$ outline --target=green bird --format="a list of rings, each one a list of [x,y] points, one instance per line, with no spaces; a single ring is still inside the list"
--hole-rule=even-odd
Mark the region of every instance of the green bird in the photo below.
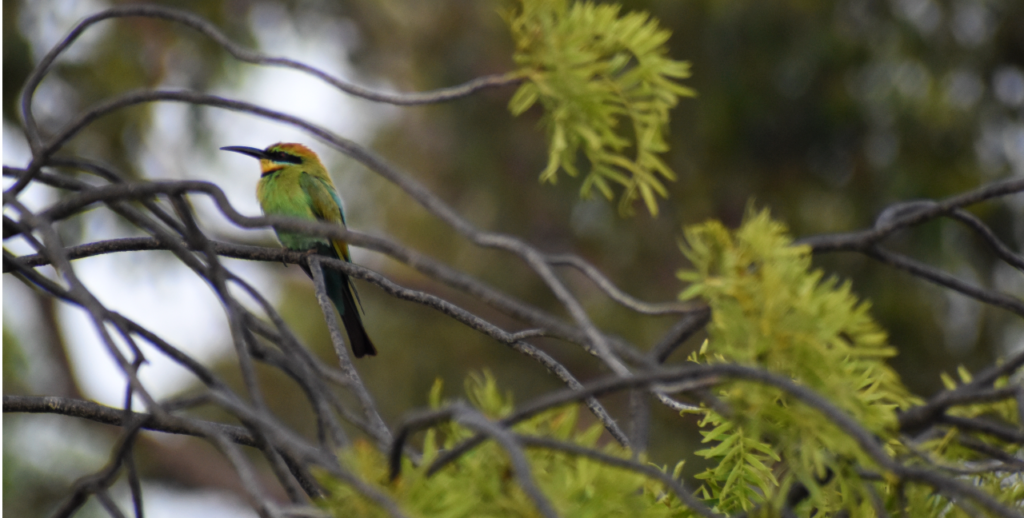
[[[265,215],[284,215],[312,221],[323,221],[346,226],[340,198],[326,169],[314,152],[305,146],[297,143],[278,143],[261,150],[256,148],[241,146],[222,147],[221,149],[241,153],[260,160],[261,176],[257,186],[257,198]],[[323,272],[326,291],[342,318],[354,355],[358,358],[367,355],[376,355],[376,351],[362,324],[358,296],[352,283],[345,273],[324,267]],[[275,233],[282,245],[291,250],[306,251],[351,262],[347,243],[343,240],[331,239],[276,229]],[[302,262],[301,267],[312,278],[308,265]]]

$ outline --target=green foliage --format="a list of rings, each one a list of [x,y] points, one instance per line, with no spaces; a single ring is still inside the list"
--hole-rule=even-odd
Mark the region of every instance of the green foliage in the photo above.
[[[827,277],[819,270],[812,270],[810,250],[807,246],[793,246],[782,224],[772,220],[766,210],[756,213],[749,209],[746,221],[733,235],[719,222],[711,222],[686,229],[684,253],[696,270],[680,272],[678,278],[692,283],[680,296],[685,299],[701,296],[713,309],[708,349],[716,359],[761,367],[796,379],[822,394],[874,432],[881,432],[895,425],[895,409],[909,406],[912,400],[896,373],[883,361],[896,353],[886,342],[886,334],[869,315],[869,303],[858,300],[851,292],[850,283]]]
[[[401,478],[394,483],[387,482],[386,458],[369,444],[361,442],[341,456],[349,468],[397,501],[404,512],[411,516],[452,517],[518,517],[539,516],[532,502],[518,486],[505,452],[492,441],[478,447],[427,479],[426,466],[437,457],[441,448],[449,448],[474,434],[458,424],[449,423],[425,433],[422,462],[417,467],[405,459]],[[546,449],[531,449],[526,452],[534,478],[561,516],[579,517],[628,516],[657,517],[688,517],[692,515],[673,497],[666,496],[666,489],[659,483],[634,472],[613,467],[588,459]],[[513,428],[520,433],[547,437],[595,448],[602,429],[598,423],[580,431],[577,405],[542,414]],[[384,511],[342,483],[324,479],[331,494],[321,505],[335,517],[386,517]],[[467,382],[467,393],[472,404],[490,418],[500,418],[512,411],[511,395],[500,393],[493,375],[471,376]],[[629,452],[613,444],[600,449],[609,454],[629,458]],[[439,408],[441,384],[437,382],[430,395],[432,407]]]
[[[516,46],[515,61],[519,67],[518,74],[526,79],[509,102],[509,110],[518,116],[539,101],[545,109],[543,121],[549,138],[549,160],[540,180],[555,183],[559,169],[574,177],[578,175],[577,161],[580,150],[590,164],[581,189],[581,196],[589,197],[595,187],[610,201],[613,197],[612,185],[621,185],[620,212],[629,213],[635,200],[641,198],[652,215],[658,212],[657,195],[668,197],[662,179],[675,180],[675,174],[658,156],[669,148],[664,136],[669,122],[669,112],[677,103],[680,96],[694,96],[694,91],[679,84],[679,80],[690,76],[689,63],[670,59],[665,45],[671,33],[644,13],[628,13],[620,16],[620,6],[558,0],[521,0],[521,7],[506,16]]]
[[[764,496],[771,494],[774,487],[779,483],[769,467],[781,460],[769,444],[747,434],[733,422],[727,421],[714,411],[708,411],[700,426],[712,425],[713,429],[702,433],[705,442],[717,441],[716,447],[699,450],[694,453],[703,457],[720,459],[718,465],[696,476],[706,481],[702,493],[709,503],[721,509],[735,510],[740,509],[746,511],[766,501]]]
[[[955,466],[980,457],[976,451],[958,445],[955,431],[913,447],[900,442],[895,411],[917,403],[884,360],[894,354],[882,329],[870,317],[868,303],[857,300],[848,285],[811,268],[810,249],[793,245],[783,225],[772,220],[767,211],[748,211],[744,224],[733,233],[716,221],[687,228],[683,251],[695,269],[679,272],[679,278],[692,284],[680,294],[682,299],[701,297],[713,308],[707,343],[690,360],[709,363],[728,362],[760,367],[791,378],[821,394],[879,438],[893,454],[907,458],[903,461]],[[730,513],[749,510],[765,501],[778,511],[790,486],[798,481],[807,487],[811,495],[796,511],[803,517],[813,510],[826,517],[845,509],[853,516],[874,516],[871,492],[887,496],[890,513],[900,506],[895,482],[871,482],[861,479],[858,469],[879,470],[853,439],[826,417],[777,390],[747,382],[726,384],[718,393],[733,412],[727,417],[705,408],[703,440],[714,445],[694,453],[718,462],[697,477],[705,481],[702,493],[720,511]],[[957,516],[946,499],[936,496],[929,486],[906,485],[908,516]],[[988,472],[973,477],[975,483],[1009,504],[1024,493],[1024,483],[1009,484],[1004,474]],[[966,406],[965,415],[993,414],[1012,423],[1017,412],[1011,401]],[[1014,445],[1002,444],[1009,455]],[[965,382],[970,380],[966,371],[960,371]]]

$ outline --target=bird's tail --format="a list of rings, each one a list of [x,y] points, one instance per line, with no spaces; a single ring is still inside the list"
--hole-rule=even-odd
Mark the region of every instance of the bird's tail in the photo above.
[[[322,268],[326,292],[338,311],[348,335],[351,348],[355,357],[359,358],[367,355],[375,356],[377,352],[373,344],[364,329],[360,314],[360,309],[354,287],[346,274],[340,271],[328,268]],[[325,246],[317,250],[322,255],[337,257],[333,250]]]

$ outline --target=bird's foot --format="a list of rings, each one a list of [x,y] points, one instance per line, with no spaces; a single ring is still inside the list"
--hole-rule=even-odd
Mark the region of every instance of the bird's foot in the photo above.
[[[310,260],[311,256],[317,255],[317,248],[312,248],[302,253],[303,260],[307,266],[307,267],[311,267]]]

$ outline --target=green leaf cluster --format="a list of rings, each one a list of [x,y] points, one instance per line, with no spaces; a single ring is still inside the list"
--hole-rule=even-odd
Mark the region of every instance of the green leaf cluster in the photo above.
[[[712,430],[702,433],[705,442],[718,442],[714,447],[698,450],[695,454],[718,461],[718,465],[695,476],[700,480],[704,480],[705,484],[701,489],[702,495],[710,506],[725,510],[750,509],[765,502],[765,495],[770,495],[779,484],[771,468],[780,458],[771,446],[715,412],[707,410],[700,426],[712,426]]]
[[[473,432],[454,422],[426,431],[423,447],[423,459],[417,467],[406,458],[400,479],[393,483],[387,482],[387,463],[383,455],[364,441],[342,454],[343,462],[355,473],[395,500],[408,516],[455,517],[521,517],[540,516],[531,500],[518,486],[506,452],[491,440],[477,447],[428,479],[425,469],[441,452],[472,436]],[[633,472],[574,455],[545,449],[527,449],[526,454],[538,485],[561,516],[578,517],[629,516],[646,517],[687,517],[692,516],[659,482]],[[596,445],[603,428],[597,423],[581,430],[578,405],[544,413],[514,427],[515,432],[557,439],[600,450],[609,454],[629,459],[629,452],[614,444],[601,448]],[[332,495],[322,502],[322,507],[335,517],[385,517],[387,513],[342,482],[321,478]],[[486,373],[467,379],[467,393],[472,404],[490,418],[501,418],[512,410],[511,395],[501,393],[493,376]],[[431,405],[439,408],[441,386],[437,381],[431,394]]]
[[[808,246],[793,246],[783,224],[773,221],[768,212],[748,210],[745,222],[734,234],[717,221],[696,225],[686,230],[683,252],[694,266],[694,270],[679,272],[679,278],[692,284],[680,295],[684,300],[700,296],[712,307],[712,320],[708,328],[710,358],[759,367],[792,377],[827,397],[873,432],[880,433],[896,425],[895,409],[908,407],[913,400],[895,372],[884,361],[896,353],[887,343],[887,335],[870,316],[870,304],[857,298],[851,291],[851,285],[811,268],[811,254]]]
[[[885,361],[895,353],[882,329],[870,318],[869,305],[852,294],[849,283],[826,277],[812,267],[809,247],[794,246],[783,225],[772,220],[767,211],[748,210],[744,223],[733,233],[716,221],[686,228],[683,251],[694,267],[677,275],[690,284],[681,294],[682,299],[703,298],[713,310],[706,343],[690,360],[703,363],[730,362],[762,368],[788,377],[822,395],[879,438],[891,455],[908,464],[961,466],[980,457],[977,452],[956,444],[954,430],[944,437],[911,446],[898,434],[896,411],[917,403]],[[906,500],[900,503],[896,480],[867,481],[861,478],[863,469],[885,474],[851,437],[824,416],[777,389],[740,380],[722,386],[718,393],[731,411],[728,416],[704,407],[704,441],[711,446],[695,453],[716,462],[701,475],[703,496],[721,512],[733,513],[767,504],[761,511],[771,516],[782,508],[788,490],[799,481],[811,494],[796,510],[799,516],[832,516],[844,509],[851,517],[875,516],[872,500],[879,494],[891,513],[902,507],[913,516],[954,516],[950,503],[925,485],[906,485]],[[1009,488],[1004,474],[987,472],[973,481],[1008,503],[1024,494],[1024,486],[1019,481]],[[998,413],[999,417],[1013,423],[1017,411],[1010,401],[971,406],[962,411],[971,415]]]
[[[694,91],[680,84],[680,80],[690,76],[689,63],[668,58],[666,44],[671,34],[644,12],[620,13],[620,6],[561,0],[520,0],[520,6],[505,16],[516,46],[514,59],[519,68],[516,74],[526,79],[508,103],[513,115],[520,115],[539,101],[544,108],[543,123],[546,127],[549,143],[548,163],[541,175],[541,181],[555,182],[561,169],[571,176],[578,176],[577,160],[580,151],[590,165],[580,191],[583,198],[589,197],[595,188],[610,200],[614,198],[612,185],[621,186],[620,212],[631,213],[633,202],[641,198],[652,216],[658,213],[657,195],[668,197],[662,180],[675,180],[675,173],[657,156],[670,148],[665,139],[671,110],[682,96],[694,96]]]

